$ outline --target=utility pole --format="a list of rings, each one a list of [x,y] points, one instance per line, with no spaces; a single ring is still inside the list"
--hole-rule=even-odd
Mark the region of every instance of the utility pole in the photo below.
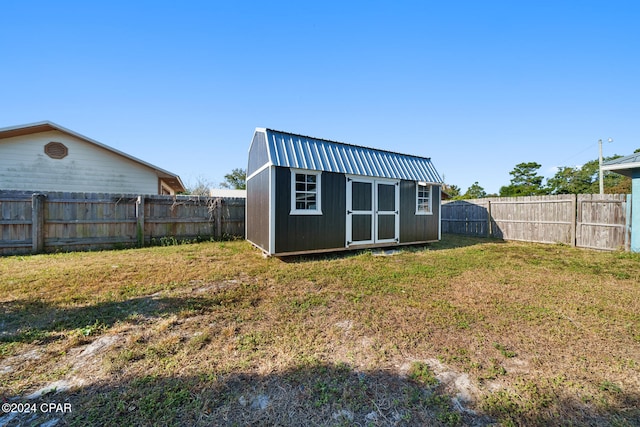
[[[602,170],[603,156],[602,143],[602,139],[599,139],[598,144],[599,142],[599,194],[604,194],[603,172]],[[608,138],[609,143],[613,142],[613,138]]]

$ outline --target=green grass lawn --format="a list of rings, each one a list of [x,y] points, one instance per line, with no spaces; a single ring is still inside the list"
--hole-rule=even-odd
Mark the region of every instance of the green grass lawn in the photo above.
[[[559,245],[541,245],[445,235],[441,243],[406,249],[392,256],[376,256],[370,251],[282,259],[266,258],[244,241],[216,242],[128,250],[0,258],[0,400],[10,403],[70,403],[71,412],[0,415],[0,425],[25,425],[60,418],[60,425],[450,425],[640,425],[640,255],[621,252],[586,251]],[[42,395],[26,399],[39,389]]]

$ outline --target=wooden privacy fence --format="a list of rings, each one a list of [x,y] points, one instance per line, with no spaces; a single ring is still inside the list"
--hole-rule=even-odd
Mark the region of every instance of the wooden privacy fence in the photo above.
[[[0,191],[0,255],[63,251],[90,250],[169,243],[187,240],[235,237],[244,237],[245,200],[240,198],[215,198],[196,196],[124,195],[96,193],[69,193],[53,192],[36,194],[12,191]]]
[[[492,198],[454,201],[442,203],[442,232],[480,236],[488,236],[510,240],[549,243],[561,243],[579,247],[604,250],[630,249],[631,209],[630,195],[622,194],[613,194],[597,195],[568,195]]]

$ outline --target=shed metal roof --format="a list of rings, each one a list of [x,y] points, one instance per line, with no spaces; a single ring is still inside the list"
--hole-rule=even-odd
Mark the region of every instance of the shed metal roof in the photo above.
[[[278,166],[321,171],[342,173],[380,178],[402,179],[432,183],[442,183],[442,180],[429,158],[415,156],[320,139],[268,129],[261,129],[267,133],[267,143],[270,161],[273,165]]]
[[[602,167],[603,170],[607,170],[619,173],[628,176],[632,176],[634,170],[635,171],[640,170],[640,153],[635,153],[630,155],[605,162]]]

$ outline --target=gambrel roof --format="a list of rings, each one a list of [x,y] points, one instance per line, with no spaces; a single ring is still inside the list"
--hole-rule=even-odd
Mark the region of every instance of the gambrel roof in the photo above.
[[[380,178],[400,179],[438,184],[443,182],[429,158],[397,153],[393,152],[310,137],[264,128],[257,128],[256,132],[265,132],[269,159],[270,164],[277,166],[357,175]]]

